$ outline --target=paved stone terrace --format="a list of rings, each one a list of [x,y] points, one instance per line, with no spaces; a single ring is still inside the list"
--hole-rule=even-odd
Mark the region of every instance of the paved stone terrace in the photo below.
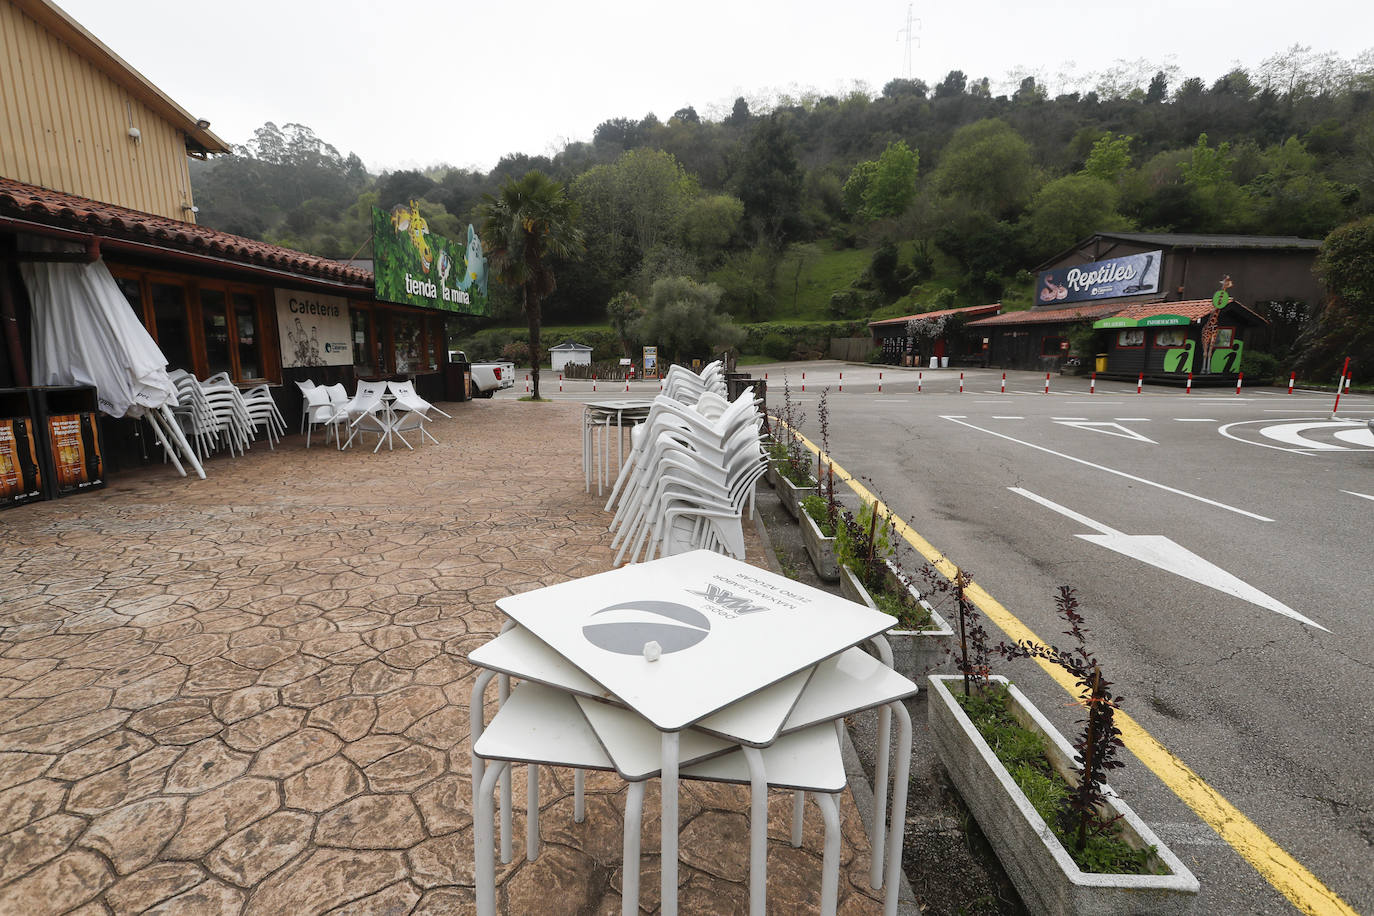
[[[465,655],[499,630],[498,597],[606,570],[613,564],[600,499],[583,493],[578,405],[491,401],[454,404],[433,429],[442,444],[388,453],[304,446],[300,436],[236,459],[212,458],[207,480],[181,479],[163,465],[117,475],[106,490],[0,513],[0,914],[361,914],[466,913],[473,910],[471,797],[467,706],[474,672]],[[544,770],[543,853],[534,864],[523,861],[523,768],[516,768],[516,860],[498,870],[500,904],[508,913],[618,914],[624,786],[611,776],[591,776],[586,823],[572,823],[571,773]],[[681,899],[684,913],[747,913],[747,798],[743,788],[691,783],[683,791]],[[806,842],[800,851],[787,844],[789,797],[775,793],[770,830],[770,913],[814,912],[819,905],[820,812],[808,805]],[[856,810],[845,794],[841,914],[880,910],[866,884],[867,846]],[[657,782],[646,797],[641,905],[658,908]],[[759,539],[749,530],[751,560],[764,566]]]

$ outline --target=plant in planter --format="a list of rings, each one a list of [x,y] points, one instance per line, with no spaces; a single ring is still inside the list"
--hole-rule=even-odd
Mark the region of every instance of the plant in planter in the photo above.
[[[820,432],[821,448],[817,455],[816,478],[819,482],[818,492],[807,494],[801,501],[802,514],[800,520],[805,548],[820,578],[832,582],[839,578],[839,569],[834,547],[840,507],[835,497],[833,465],[829,464],[828,421],[828,387],[822,391],[817,408],[818,423]]]
[[[1064,587],[1055,602],[1067,621],[1076,645],[1071,651],[1024,642],[993,650],[1007,658],[1041,658],[1065,668],[1079,681],[1088,715],[1075,749],[1006,678],[991,675],[986,635],[966,594],[959,595],[962,633],[958,676],[931,676],[928,712],[933,741],[946,769],[1031,911],[1080,914],[1119,913],[1181,914],[1191,909],[1199,886],[1195,878],[1103,780],[1106,772],[1123,764],[1115,757],[1121,743],[1111,715],[1119,705],[1086,643],[1086,633],[1073,589]],[[961,570],[955,581],[961,592],[968,580]],[[964,688],[960,696],[949,689],[962,679]]]
[[[805,418],[804,412],[798,411],[790,395],[790,385],[784,376],[783,404],[780,427],[777,433],[782,439],[775,438],[769,453],[778,457],[770,462],[774,486],[778,490],[780,501],[794,519],[799,517],[801,499],[810,491],[815,491],[817,484],[810,473],[810,464],[806,449],[795,432]]]
[[[886,634],[893,651],[895,669],[909,676],[918,677],[946,662],[953,639],[953,631],[933,607],[923,599],[912,578],[905,573],[892,546],[890,517],[880,520],[871,505],[865,505],[857,516],[847,511],[841,515],[836,532],[836,557],[839,565],[841,595],[892,615],[895,619],[894,626]]]

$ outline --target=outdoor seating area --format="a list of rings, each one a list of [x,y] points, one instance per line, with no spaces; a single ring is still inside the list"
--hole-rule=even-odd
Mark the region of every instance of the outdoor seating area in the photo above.
[[[727,400],[724,377],[719,362],[710,364],[698,375],[675,365],[664,378],[663,390],[640,415],[634,416],[630,432],[630,449],[617,477],[606,510],[616,512],[610,524],[613,547],[620,547],[615,562],[636,562],[701,549],[714,550],[742,560],[744,553],[742,520],[745,503],[751,504],[755,484],[767,469],[761,438],[763,416],[750,388],[744,389],[733,402]]]
[[[438,441],[428,429],[436,414],[448,418],[452,416],[420,396],[411,381],[359,381],[351,398],[342,382],[320,387],[310,380],[296,382],[303,395],[301,426],[309,449],[316,427],[323,428],[326,438],[332,435],[338,448],[343,451],[366,434],[375,436],[374,454],[384,442],[392,449],[397,439],[409,449],[414,449],[404,433],[416,433],[420,444],[427,438],[436,445]]]

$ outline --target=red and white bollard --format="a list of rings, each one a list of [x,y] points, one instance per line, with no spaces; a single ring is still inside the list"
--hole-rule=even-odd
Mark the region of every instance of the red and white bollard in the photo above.
[[[1290,396],[1293,392],[1295,383],[1295,371],[1290,373],[1290,379],[1287,392]]]
[[[1006,388],[1006,374],[1004,371],[1001,378],[1001,393],[1005,394]]]
[[[595,391],[597,390],[596,385],[597,376],[594,373],[592,377],[593,383],[592,390]]]
[[[524,379],[525,383],[525,392],[528,393],[530,392],[530,378],[528,374],[526,374]]]
[[[843,374],[841,371],[839,374],[839,378],[838,391],[842,392],[843,388]]]
[[[1239,372],[1238,375],[1236,387],[1236,396],[1241,394],[1243,378],[1243,372]]]
[[[768,374],[769,373],[765,372],[765,381],[769,380],[768,379]]]
[[[804,371],[802,374],[802,380],[801,391],[805,393],[805,380],[806,376]]]
[[[1049,394],[1050,386],[1050,374],[1048,371],[1046,374],[1044,390],[1044,394]]]
[[[923,372],[918,371],[918,385],[917,392],[921,394],[922,388]]]
[[[882,383],[883,373],[881,372],[879,373],[878,388],[878,393],[881,393],[882,389]]]
[[[1348,385],[1348,369],[1350,361],[1350,357],[1346,357],[1337,386],[1337,396],[1332,411],[1332,417],[1335,418],[1337,409],[1341,395]]]
[[[630,389],[629,379],[627,375],[626,382],[625,391],[629,393]]]
[[[1090,388],[1089,393],[1092,394],[1095,392],[1095,372],[1092,372],[1090,378]]]
[[[1143,385],[1143,372],[1138,376],[1137,390],[1137,394],[1141,394]]]
[[[1189,372],[1188,374],[1185,392],[1187,394],[1191,394],[1192,385],[1193,377],[1193,373]]]
[[[561,372],[559,375],[559,389],[560,393],[563,392],[563,375]]]
[[[959,393],[962,394],[964,390],[964,374],[962,371],[960,374]]]

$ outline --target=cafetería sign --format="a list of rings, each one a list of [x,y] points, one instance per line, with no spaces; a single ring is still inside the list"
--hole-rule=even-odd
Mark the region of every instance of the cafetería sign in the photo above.
[[[342,297],[290,290],[275,289],[275,299],[283,368],[352,365],[353,353],[350,341],[351,328],[348,301]]]
[[[475,315],[487,315],[490,311],[487,280],[487,265],[475,227],[468,225],[464,244],[431,233],[427,222],[413,199],[388,211],[373,207],[374,289],[378,300]]]
[[[1159,289],[1162,249],[1151,252],[1127,256],[1041,272],[1037,282],[1036,305],[1043,306],[1157,293]]]

